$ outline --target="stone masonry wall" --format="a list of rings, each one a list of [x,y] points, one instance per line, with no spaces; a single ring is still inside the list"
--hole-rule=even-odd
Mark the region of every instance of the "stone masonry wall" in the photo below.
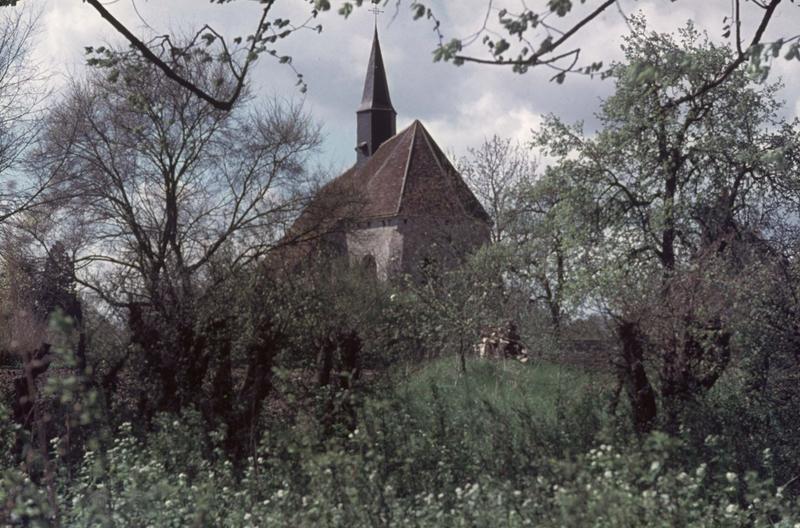
[[[378,279],[384,280],[399,273],[408,273],[416,277],[419,273],[420,267],[426,260],[445,267],[457,266],[466,254],[489,242],[489,227],[482,222],[470,219],[458,221],[428,217],[394,218],[365,221],[347,233],[347,253],[352,265],[362,264],[369,255],[374,259]]]
[[[397,228],[401,220],[396,218],[381,220],[373,220],[361,223],[358,228],[349,231],[346,238],[347,252],[352,265],[357,265],[363,263],[365,258],[370,255],[374,258],[377,276],[381,280],[386,280],[391,276],[401,271],[401,265],[403,253],[403,236]]]

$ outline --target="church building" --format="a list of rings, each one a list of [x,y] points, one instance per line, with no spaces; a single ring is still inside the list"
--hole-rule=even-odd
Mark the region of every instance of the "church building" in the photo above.
[[[386,73],[376,28],[361,103],[357,111],[356,164],[321,189],[292,228],[293,233],[323,231],[325,245],[341,256],[346,256],[351,264],[368,266],[383,280],[401,274],[418,275],[425,266],[453,266],[480,246],[489,242],[491,219],[474,195],[423,125],[418,119],[397,134],[396,111],[391,100]]]

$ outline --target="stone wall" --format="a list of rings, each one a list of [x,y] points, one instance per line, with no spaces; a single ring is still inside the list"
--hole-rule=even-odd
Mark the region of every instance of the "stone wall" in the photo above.
[[[485,223],[468,218],[460,219],[447,219],[432,217],[417,217],[408,219],[407,223],[402,226],[403,236],[403,271],[414,276],[418,275],[422,264],[428,262],[433,265],[444,268],[452,268],[461,264],[466,256],[474,252],[481,246],[489,243],[490,239],[489,227]]]
[[[383,219],[375,219],[361,222],[349,230],[346,237],[347,253],[352,265],[368,264],[370,256],[373,260],[378,278],[384,280],[399,273],[407,273],[418,277],[420,270],[420,266],[426,263],[447,268],[456,266],[462,262],[464,257],[489,241],[489,228],[485,223],[471,219],[455,220],[430,217],[395,217]]]
[[[359,223],[357,227],[348,232],[346,238],[347,252],[351,265],[366,265],[369,255],[373,258],[377,276],[381,280],[386,280],[391,276],[401,271],[403,255],[403,235],[399,229],[402,219],[396,218],[390,218],[381,220],[372,220]]]

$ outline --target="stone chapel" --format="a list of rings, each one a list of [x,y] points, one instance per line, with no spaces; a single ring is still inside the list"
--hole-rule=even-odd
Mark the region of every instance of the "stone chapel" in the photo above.
[[[453,266],[480,246],[489,242],[491,218],[420,121],[416,120],[398,134],[396,128],[396,112],[390,97],[386,72],[376,27],[369,59],[362,100],[357,112],[356,164],[321,188],[291,229],[293,233],[324,233],[317,240],[338,255],[347,257],[352,265],[363,265],[371,268],[382,281],[401,274],[418,275],[426,265]]]

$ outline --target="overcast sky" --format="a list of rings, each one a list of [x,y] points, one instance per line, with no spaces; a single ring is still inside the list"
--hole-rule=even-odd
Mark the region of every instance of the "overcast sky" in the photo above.
[[[569,121],[583,120],[591,128],[600,100],[613,90],[612,82],[573,76],[562,86],[548,81],[552,71],[535,69],[522,76],[494,66],[467,65],[462,67],[432,62],[431,53],[437,41],[428,21],[412,21],[408,0],[404,0],[396,17],[392,0],[378,24],[392,98],[398,114],[398,131],[419,118],[445,150],[460,155],[495,133],[525,141],[544,115],[551,112]],[[340,169],[354,162],[355,114],[361,95],[373,28],[373,16],[362,7],[346,21],[334,11],[323,14],[315,23],[323,24],[324,32],[301,31],[280,44],[280,52],[292,55],[296,68],[306,76],[309,92],[304,96],[296,89],[293,71],[265,57],[258,63],[251,83],[258,98],[277,97],[303,99],[307,110],[323,124],[326,138],[321,156],[324,163]],[[188,32],[207,22],[230,38],[249,33],[259,12],[258,2],[241,0],[222,6],[200,0],[134,0],[110,2],[107,9],[142,35]],[[77,0],[31,0],[33,7],[43,9],[42,30],[36,54],[55,76],[54,84],[84,69],[83,46],[120,42],[119,38],[90,6]],[[652,29],[672,32],[691,18],[714,38],[722,34],[722,19],[730,12],[731,0],[620,0],[619,7],[627,14],[643,11]],[[585,62],[620,58],[619,46],[627,28],[619,10],[613,9],[579,34]],[[479,29],[486,15],[487,0],[431,0],[448,37],[464,37]],[[786,102],[786,117],[800,116],[800,62],[780,61],[773,68],[773,79],[781,76],[787,86],[781,93]],[[793,35],[800,26],[800,7],[785,1],[768,35]],[[299,21],[309,14],[307,0],[280,0],[275,13]],[[521,5],[520,0],[494,0],[494,6],[514,10]],[[527,0],[528,6],[545,5],[544,0]],[[599,0],[589,0],[584,10],[596,5]],[[479,45],[469,51],[482,52]],[[744,28],[748,37],[753,28]]]

